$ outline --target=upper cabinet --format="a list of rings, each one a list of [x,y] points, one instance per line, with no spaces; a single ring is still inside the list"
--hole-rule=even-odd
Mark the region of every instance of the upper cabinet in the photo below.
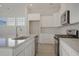
[[[60,25],[60,22],[58,16],[59,18],[58,14],[55,14],[51,16],[41,16],[41,27],[55,27]]]
[[[68,3],[64,4],[61,4],[60,14],[60,18],[61,16],[64,12],[64,11],[69,10],[70,10],[70,24],[74,23],[79,22],[79,4],[77,3]],[[59,19],[61,20],[61,18]]]
[[[53,16],[41,16],[41,27],[52,27],[53,20],[52,22],[53,19]]]
[[[38,13],[31,13],[29,14],[28,15],[28,20],[31,21],[40,21],[40,14]]]
[[[54,27],[61,26],[60,16],[59,12],[57,12],[53,14],[53,18],[54,16],[53,21]]]
[[[79,22],[79,4],[75,3],[70,3],[72,4],[66,4],[66,9],[69,10],[70,10],[70,23],[74,23]]]

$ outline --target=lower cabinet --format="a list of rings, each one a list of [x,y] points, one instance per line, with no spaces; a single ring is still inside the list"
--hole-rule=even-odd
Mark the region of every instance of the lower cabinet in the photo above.
[[[30,41],[28,45],[26,42],[25,53],[25,55],[28,56],[34,56],[35,54],[35,43],[34,39]]]
[[[25,56],[25,51],[24,50],[20,52],[17,56]]]
[[[33,38],[31,39],[33,40],[29,40],[29,41],[25,43],[25,45],[20,48],[24,48],[23,47],[25,48],[21,51],[20,52],[17,56],[34,56],[35,54],[35,42]],[[18,48],[18,50],[19,50],[19,49]]]
[[[60,50],[60,56],[78,56],[78,53],[72,48],[70,47],[72,46],[70,46],[66,43],[64,41],[60,40],[60,48],[59,46]]]
[[[0,47],[0,56],[34,56],[35,54],[35,40],[33,36],[32,38],[31,38],[24,42],[19,44],[18,46],[12,47]]]
[[[65,44],[65,43],[60,40],[60,47],[59,45],[60,51],[60,56],[69,56],[70,55],[70,51],[67,51],[71,49]]]
[[[60,46],[60,56],[69,56],[69,55],[64,48]]]

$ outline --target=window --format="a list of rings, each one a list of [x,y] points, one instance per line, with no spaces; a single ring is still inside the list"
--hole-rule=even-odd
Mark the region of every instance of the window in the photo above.
[[[2,17],[0,17],[0,26],[5,26],[6,24],[6,19]]]
[[[27,18],[23,17],[11,17],[7,19],[7,25],[10,26],[24,26],[25,24],[25,19]]]
[[[11,17],[7,19],[7,26],[15,26],[15,18],[13,17]]]

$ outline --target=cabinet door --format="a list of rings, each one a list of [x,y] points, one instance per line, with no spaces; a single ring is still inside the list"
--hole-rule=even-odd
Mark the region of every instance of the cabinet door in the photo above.
[[[35,44],[34,37],[33,39],[30,46],[31,56],[34,56],[35,54]]]
[[[63,47],[61,47],[60,54],[60,56],[69,56],[69,55]]]
[[[20,52],[17,56],[25,56],[25,50],[24,50]]]
[[[44,27],[52,27],[53,25],[51,24],[55,23],[53,21],[53,16],[41,16],[41,26]]]
[[[35,44],[33,43],[35,43],[33,38],[31,38],[31,39],[28,43],[28,45],[26,42],[25,54],[27,56],[34,56],[35,52]]]
[[[32,14],[28,14],[28,20],[31,21],[39,21],[40,19],[40,14],[38,13],[30,13]]]
[[[60,44],[59,48],[60,56],[69,56],[70,51],[69,53],[68,51],[68,47],[64,44],[66,43],[63,43],[60,39]]]
[[[30,53],[30,47],[29,46],[25,48],[25,56],[31,56]]]
[[[78,14],[79,10],[79,4],[77,4],[73,3],[75,4],[71,3],[70,4],[66,4],[66,9],[69,10],[70,10],[70,23],[74,23],[79,22],[79,12]]]
[[[16,47],[15,47],[13,51],[14,55],[14,56],[18,55],[22,52],[24,52],[25,48],[25,43],[20,43],[19,41],[20,45]]]
[[[59,13],[57,13],[52,16],[41,16],[41,22],[40,20],[41,24],[41,27],[53,27],[60,26],[60,24]]]

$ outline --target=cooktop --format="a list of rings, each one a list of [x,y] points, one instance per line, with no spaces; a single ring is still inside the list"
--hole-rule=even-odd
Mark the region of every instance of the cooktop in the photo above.
[[[71,35],[61,34],[55,34],[54,38],[79,38],[75,35]]]

